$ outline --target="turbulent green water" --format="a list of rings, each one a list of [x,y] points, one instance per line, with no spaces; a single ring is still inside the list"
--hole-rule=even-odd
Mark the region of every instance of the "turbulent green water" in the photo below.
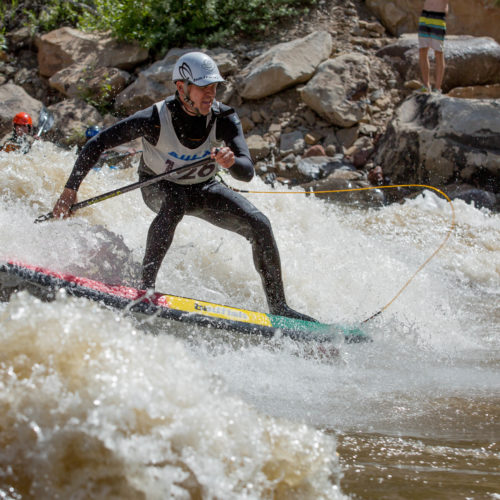
[[[382,314],[365,326],[374,343],[342,346],[338,357],[326,358],[316,349],[283,339],[265,341],[166,322],[142,323],[136,318],[61,294],[54,302],[44,304],[25,292],[0,305],[0,498],[146,498],[235,498],[500,499],[500,217],[456,201],[456,228],[447,244]],[[429,192],[407,203],[374,210],[348,208],[300,196],[247,195],[271,219],[281,253],[287,295],[290,305],[325,322],[359,323],[387,304],[442,242],[450,226],[450,205]],[[152,213],[143,205],[139,192],[130,193],[88,208],[72,220],[33,225],[35,217],[50,210],[74,162],[74,154],[38,142],[30,155],[0,154],[1,255],[110,282],[136,280]],[[267,310],[259,278],[254,269],[249,244],[241,238],[189,217],[179,227],[156,284],[161,291],[259,310]],[[137,180],[131,170],[91,172],[81,189],[81,200]],[[251,185],[252,190],[270,190],[256,179]]]

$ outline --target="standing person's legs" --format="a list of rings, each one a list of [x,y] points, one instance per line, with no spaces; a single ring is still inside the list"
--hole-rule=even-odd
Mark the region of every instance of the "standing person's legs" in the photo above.
[[[430,65],[428,56],[429,48],[427,47],[421,47],[419,50],[419,55],[420,67],[422,78],[423,83],[426,88],[430,91],[431,87],[430,80]]]
[[[441,91],[444,76],[445,68],[445,60],[443,51],[435,51],[436,71],[436,83],[435,88],[440,91]]]
[[[315,321],[313,318],[293,310],[286,303],[279,252],[268,218],[244,197],[221,184],[215,181],[204,188],[202,194],[204,199],[203,206],[196,210],[186,212],[187,214],[199,217],[217,226],[237,233],[245,237],[252,245],[253,258],[255,267],[261,278],[271,314],[280,315],[308,321]]]
[[[446,16],[445,12],[439,12],[423,10],[419,20],[418,34],[419,48],[419,56],[420,68],[424,85],[429,90],[431,90],[430,79],[429,48],[433,48],[436,62],[435,85],[440,92],[444,74],[444,40],[446,33]]]
[[[423,84],[426,90],[430,92],[431,88],[430,83],[430,67],[428,55],[430,42],[429,35],[429,30],[427,17],[428,11],[423,10],[419,19],[418,33],[419,55],[419,62],[422,79]]]
[[[183,189],[177,185],[165,181],[161,181],[142,189],[143,199],[150,209],[157,213],[157,215],[151,224],[148,233],[145,254],[143,259],[142,272],[142,285],[143,289],[155,287],[156,278],[164,258],[172,242],[175,230],[178,224],[182,219],[185,212],[185,198]]]

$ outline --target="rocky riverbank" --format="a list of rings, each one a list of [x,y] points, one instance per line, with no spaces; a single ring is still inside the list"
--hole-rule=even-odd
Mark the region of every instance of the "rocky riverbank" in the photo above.
[[[390,2],[320,1],[317,8],[309,17],[261,42],[240,42],[208,51],[216,61],[227,81],[217,98],[235,107],[241,119],[258,173],[269,183],[300,184],[312,189],[345,189],[370,186],[390,182],[401,184],[429,184],[493,210],[499,210],[500,172],[500,46],[493,37],[450,34],[445,47],[447,66],[443,88],[446,94],[419,95],[418,49],[415,28],[415,7],[403,0]],[[83,144],[85,127],[96,124],[105,126],[172,93],[171,75],[174,61],[185,51],[198,48],[172,48],[162,60],[151,61],[147,52],[136,45],[118,43],[105,34],[86,34],[70,28],[62,28],[35,38],[22,28],[7,34],[9,45],[0,62],[0,134],[10,130],[12,116],[21,109],[36,117],[44,104],[55,117],[55,124],[46,137],[66,147]],[[348,199],[373,205],[395,201],[411,193],[401,189],[390,196],[381,190],[356,192]],[[458,0],[451,5],[450,24],[469,33],[481,35],[472,25],[468,31],[463,6],[471,1]],[[388,3],[398,12],[399,23],[386,13]],[[476,1],[491,19],[498,13]]]

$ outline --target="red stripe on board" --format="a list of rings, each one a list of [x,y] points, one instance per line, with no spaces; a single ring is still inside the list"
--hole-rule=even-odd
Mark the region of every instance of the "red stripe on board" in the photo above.
[[[130,300],[138,300],[146,294],[146,290],[140,290],[135,288],[122,285],[108,285],[104,283],[86,278],[72,275],[72,274],[57,272],[38,266],[28,264],[18,261],[9,261],[6,263],[16,266],[21,267],[49,276],[82,286],[100,292],[116,296]],[[145,301],[150,301],[154,304],[158,305],[158,298],[164,294],[155,293]]]

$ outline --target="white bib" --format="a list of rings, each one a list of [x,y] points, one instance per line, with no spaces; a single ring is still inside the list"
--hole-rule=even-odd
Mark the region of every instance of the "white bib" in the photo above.
[[[201,160],[210,157],[210,151],[217,143],[214,122],[206,140],[195,149],[188,148],[182,145],[175,132],[172,122],[171,114],[165,100],[155,104],[159,114],[161,130],[156,147],[143,138],[143,158],[145,165],[157,175]],[[215,176],[218,170],[218,166],[215,162],[187,169],[173,174],[168,180],[178,184],[194,184],[203,182]],[[211,115],[212,111],[207,117],[207,125]]]

